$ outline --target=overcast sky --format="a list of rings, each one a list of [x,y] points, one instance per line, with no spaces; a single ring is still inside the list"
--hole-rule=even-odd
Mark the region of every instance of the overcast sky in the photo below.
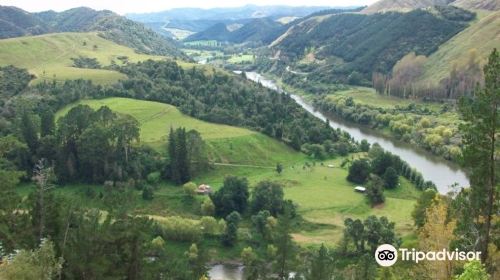
[[[86,6],[98,10],[107,9],[121,14],[130,13],[137,13],[159,11],[182,7],[198,7],[202,8],[223,7],[231,7],[242,6],[247,4],[264,5],[282,5],[305,6],[355,6],[368,5],[378,0],[143,0],[139,1],[135,0],[0,0],[0,5],[16,6],[31,12],[49,10],[60,11],[75,7]]]

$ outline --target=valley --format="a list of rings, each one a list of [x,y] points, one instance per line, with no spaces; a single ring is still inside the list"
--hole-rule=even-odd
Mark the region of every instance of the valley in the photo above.
[[[77,279],[272,280],[389,279],[489,280],[499,278],[500,256],[498,206],[498,132],[500,22],[498,0],[395,0],[361,1],[357,7],[334,1],[328,7],[300,1],[297,6],[275,5],[261,6],[236,1],[234,6],[225,4],[149,3],[148,10],[131,2],[118,6],[105,0],[99,5],[86,0],[78,7],[44,2],[36,9],[23,3],[0,7],[0,280]],[[390,244],[396,250],[474,252],[477,258],[417,262],[396,257],[397,263],[385,266],[379,252],[381,244]]]

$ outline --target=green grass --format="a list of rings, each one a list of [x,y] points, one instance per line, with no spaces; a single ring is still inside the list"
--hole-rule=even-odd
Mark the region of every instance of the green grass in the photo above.
[[[254,55],[250,54],[236,54],[232,56],[228,60],[229,63],[235,64],[250,63],[254,62]]]
[[[0,65],[13,65],[22,68],[26,68],[38,78],[34,82],[39,82],[45,80],[56,80],[58,81],[70,79],[89,79],[100,84],[110,84],[115,82],[120,79],[126,79],[125,75],[114,71],[98,69],[83,69],[71,67],[73,63],[71,59],[80,56],[84,56],[97,59],[102,66],[110,65],[112,60],[119,64],[118,56],[127,56],[129,62],[136,62],[151,59],[162,59],[162,57],[139,54],[132,49],[117,44],[99,37],[96,33],[60,33],[44,35],[14,38],[0,40]]]
[[[214,40],[202,40],[198,41],[184,42],[184,45],[187,46],[202,46],[217,47],[218,45],[218,41]]]
[[[56,116],[58,118],[66,114],[70,109],[78,104],[84,104],[96,109],[105,106],[116,112],[131,115],[140,122],[141,141],[163,152],[165,151],[167,136],[170,128],[184,127],[189,130],[196,129],[207,143],[209,156],[216,162],[264,166],[269,167],[275,166],[277,162],[284,162],[303,158],[303,155],[295,151],[284,144],[271,138],[250,130],[231,126],[205,122],[183,114],[175,107],[167,104],[123,98],[108,98],[99,100],[84,100],[68,106],[59,111]]]
[[[437,84],[442,79],[448,76],[454,64],[460,67],[464,66],[467,62],[469,58],[469,54],[473,49],[476,53],[478,58],[482,58],[482,63],[485,63],[487,58],[493,49],[500,47],[500,11],[492,12],[482,11],[478,13],[478,18],[467,28],[439,47],[437,51],[430,56],[425,64],[425,71],[421,80],[425,83]]]
[[[356,104],[366,105],[372,107],[382,108],[387,109],[395,108],[397,106],[402,107],[406,107],[411,104],[419,104],[424,105],[431,110],[436,111],[440,109],[442,104],[429,102],[423,102],[419,100],[406,99],[384,95],[378,94],[373,88],[361,87],[354,87],[343,91],[339,91],[329,95],[330,99],[334,100],[340,97],[352,97]]]
[[[318,161],[313,168],[304,168],[305,157],[303,161],[285,162],[283,174],[279,175],[273,170],[259,170],[230,167],[219,168],[211,173],[195,179],[196,183],[207,183],[218,189],[222,184],[224,175],[231,175],[244,176],[248,178],[252,187],[260,181],[265,180],[279,181],[285,185],[284,192],[286,198],[292,200],[299,205],[298,211],[306,221],[320,225],[316,228],[310,229],[303,229],[294,233],[294,237],[297,241],[308,244],[328,243],[332,245],[339,241],[343,232],[343,223],[346,218],[355,218],[364,219],[370,215],[385,216],[396,223],[396,229],[399,234],[404,235],[411,233],[413,229],[413,222],[411,215],[416,199],[421,194],[413,185],[401,177],[401,186],[394,190],[385,190],[386,201],[383,206],[372,208],[368,205],[365,195],[355,192],[354,185],[346,180],[348,170],[338,167],[343,159],[325,161],[322,166]],[[336,168],[328,168],[328,164],[333,164]]]
[[[353,191],[354,185],[346,180],[347,170],[339,167],[344,158],[323,162],[316,162],[312,168],[304,168],[304,162],[314,162],[302,154],[275,140],[261,134],[245,129],[203,122],[182,114],[174,107],[166,104],[122,98],[109,98],[101,100],[87,100],[79,102],[95,108],[105,105],[117,112],[129,114],[138,119],[141,124],[141,137],[145,143],[151,144],[164,152],[167,130],[171,126],[175,127],[183,126],[189,129],[197,129],[206,140],[211,158],[217,162],[241,164],[250,166],[225,166],[215,165],[213,169],[193,179],[196,184],[209,184],[216,190],[221,187],[225,176],[232,175],[247,177],[252,188],[261,180],[272,180],[282,182],[285,186],[285,197],[292,200],[299,205],[298,211],[306,221],[317,225],[311,228],[297,229],[293,236],[297,241],[307,244],[327,243],[332,245],[341,238],[343,230],[343,220],[349,217],[363,219],[370,215],[387,216],[390,220],[395,222],[398,233],[406,236],[412,229],[411,212],[419,192],[407,181],[402,178],[400,187],[395,190],[385,191],[386,202],[382,207],[370,208],[364,195]],[[130,205],[134,213],[163,216],[176,215],[195,219],[199,214],[199,205],[205,197],[199,196],[192,200],[187,200],[183,194],[182,189],[165,182],[156,192],[153,201],[142,201],[140,191],[136,191],[135,198]],[[89,200],[85,195],[86,185],[71,185],[57,190],[69,196],[78,197],[86,206],[105,207]],[[273,168],[279,162],[284,165],[284,172],[279,176]],[[57,113],[57,118],[66,113],[73,104]],[[337,168],[327,168],[331,163]],[[93,186],[99,191],[102,186]],[[26,193],[24,188],[19,192]]]

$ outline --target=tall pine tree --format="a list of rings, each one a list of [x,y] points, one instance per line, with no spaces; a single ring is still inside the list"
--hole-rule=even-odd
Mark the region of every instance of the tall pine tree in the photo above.
[[[461,100],[460,110],[466,123],[460,127],[463,134],[463,144],[464,142],[463,155],[464,163],[471,171],[470,179],[471,183],[471,192],[470,196],[475,222],[480,232],[479,243],[479,248],[482,252],[481,257],[484,262],[488,256],[488,246],[490,240],[492,217],[497,212],[498,206],[498,189],[497,180],[499,164],[495,157],[496,151],[499,145],[497,141],[496,137],[499,132],[500,118],[499,109],[500,97],[500,61],[498,51],[495,49],[490,55],[488,64],[484,67],[485,81],[485,85],[483,89],[476,91],[474,97]]]

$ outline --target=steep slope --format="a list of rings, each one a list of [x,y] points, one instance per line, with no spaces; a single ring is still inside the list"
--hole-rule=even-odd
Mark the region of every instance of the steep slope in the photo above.
[[[410,52],[426,55],[433,53],[438,47],[467,26],[465,22],[446,19],[443,15],[436,15],[437,11],[415,10],[407,13],[380,13],[371,15],[355,14],[344,14],[329,16],[316,17],[296,25],[286,33],[289,33],[271,44],[276,53],[280,52],[280,59],[288,61],[298,61],[308,54],[323,62],[323,67],[313,67],[314,78],[332,82],[346,82],[348,76],[355,71],[362,74],[366,79],[370,79],[372,72],[388,73],[397,61]]]
[[[226,24],[222,23],[218,23],[201,32],[199,32],[187,37],[185,40],[187,42],[206,40],[228,41],[228,37],[230,36],[230,32],[227,28]]]
[[[131,62],[143,61],[149,59],[160,59],[163,57],[139,54],[132,49],[104,39],[95,33],[60,33],[54,34],[6,39],[0,40],[0,66],[11,65],[21,68],[25,68],[37,77],[34,82],[39,82],[45,80],[49,81],[53,80],[60,81],[68,79],[89,79],[100,84],[110,84],[120,79],[125,79],[126,76],[115,71],[100,69],[86,69],[73,67],[73,62],[72,58],[84,57],[89,58],[94,58],[103,66],[107,66],[113,63],[120,64],[125,59]]]
[[[262,42],[266,44],[271,42],[286,30],[284,25],[269,18],[259,18],[252,20],[243,26],[232,31],[229,31],[228,26],[223,23],[219,23],[211,27],[206,30],[192,35],[185,39],[185,41],[212,40],[235,43],[256,42]]]
[[[425,70],[422,82],[434,84],[438,82],[443,78],[448,75],[454,65],[461,67],[465,65],[469,58],[469,54],[472,50],[483,63],[494,48],[500,48],[500,11],[487,14],[482,16],[477,20],[473,22],[470,26],[439,47],[439,49],[428,58],[425,66]]]
[[[115,42],[135,49],[140,52],[148,54],[162,55],[181,56],[182,54],[176,47],[175,43],[171,40],[163,37],[141,24],[125,18],[110,11],[98,11],[84,7],[76,8],[58,13],[53,11],[49,11],[32,14],[17,8],[0,6],[0,38],[8,38],[29,35],[36,35],[57,32],[80,32],[99,31],[99,35]]]
[[[406,12],[411,11],[416,9],[425,8],[438,5],[447,5],[454,0],[381,0],[363,9],[362,13],[366,14],[370,14],[387,12],[391,11]]]
[[[452,5],[466,9],[478,9],[496,11],[500,10],[500,0],[457,0],[452,3]]]

